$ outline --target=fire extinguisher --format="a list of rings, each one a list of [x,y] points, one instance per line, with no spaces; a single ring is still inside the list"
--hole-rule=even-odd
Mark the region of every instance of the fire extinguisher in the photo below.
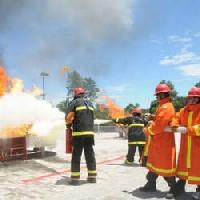
[[[66,131],[66,153],[72,153],[72,129],[71,128],[67,128]]]

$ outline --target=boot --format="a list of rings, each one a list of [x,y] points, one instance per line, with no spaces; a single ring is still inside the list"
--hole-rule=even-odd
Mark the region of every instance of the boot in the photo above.
[[[152,182],[148,181],[144,186],[139,188],[140,191],[143,192],[156,192],[156,182]]]
[[[192,199],[195,200],[200,200],[200,192],[195,192],[194,194],[193,192]]]
[[[125,159],[124,164],[128,166],[132,166],[133,164],[133,160],[132,162],[127,160],[126,161]]]
[[[166,194],[165,198],[168,199],[174,199],[175,198],[174,189],[175,188],[170,188],[169,192]]]
[[[183,193],[185,193],[185,187],[186,181],[182,179],[179,179],[181,180],[177,180],[179,181],[175,184],[174,191],[173,191],[175,196],[178,196],[182,194]]]
[[[87,180],[88,183],[96,183],[96,177],[88,177]]]
[[[80,180],[78,179],[72,179],[69,181],[69,185],[77,186],[80,185]]]

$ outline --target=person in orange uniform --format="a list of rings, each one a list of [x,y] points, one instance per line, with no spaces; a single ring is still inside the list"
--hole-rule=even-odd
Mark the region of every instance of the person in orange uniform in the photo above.
[[[157,99],[159,103],[159,105],[156,111],[155,116],[150,126],[146,129],[147,135],[150,135],[151,141],[148,141],[148,148],[147,167],[149,171],[147,175],[147,182],[144,186],[140,188],[140,191],[145,192],[156,192],[156,180],[159,176],[163,176],[168,185],[170,189],[166,196],[167,199],[171,199],[174,198],[173,191],[174,186],[176,183],[175,179],[176,165],[176,159],[175,142],[174,133],[167,132],[163,129],[170,124],[175,114],[175,110],[170,98],[170,93],[171,91],[167,84],[160,84],[156,86],[155,94]]]
[[[187,179],[189,184],[196,184],[197,186],[196,193],[193,194],[193,199],[200,200],[200,162],[199,158],[200,152],[200,88],[194,87],[188,92],[187,104],[176,116],[171,125],[174,131],[181,132],[181,139],[180,148],[177,166],[177,176],[180,178],[175,187],[176,195],[179,195],[185,191],[185,185]]]
[[[68,107],[65,120],[66,120],[66,124],[67,128],[73,127],[72,138],[72,144],[73,148],[72,152],[71,171],[71,179],[70,184],[75,185],[79,185],[80,183],[80,164],[82,152],[84,150],[85,157],[88,171],[88,176],[87,181],[90,183],[96,183],[96,174],[97,176],[96,168],[96,164],[95,153],[93,149],[94,141],[94,108],[91,102],[86,98],[85,97],[85,89],[81,87],[76,87],[78,88],[74,88],[74,98]]]

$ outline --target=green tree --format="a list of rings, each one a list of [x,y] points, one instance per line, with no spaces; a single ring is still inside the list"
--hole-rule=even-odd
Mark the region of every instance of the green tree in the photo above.
[[[197,87],[200,87],[200,81],[194,85]]]
[[[175,88],[172,82],[170,81],[163,80],[161,81],[160,82],[160,83],[164,83],[168,85],[170,87],[171,91],[170,95],[171,97],[176,111],[179,111],[180,109],[180,108],[184,107],[185,103],[185,97],[177,96],[178,93],[177,92],[175,89]],[[155,113],[156,109],[158,105],[158,104],[157,100],[153,100],[150,105],[150,107],[149,112],[151,113]]]
[[[99,92],[99,88],[97,87],[96,83],[91,77],[87,77],[85,78],[80,75],[77,71],[73,71],[68,73],[66,87],[68,91],[67,94],[66,101],[63,101],[56,105],[58,106],[55,107],[59,108],[60,111],[65,112],[66,112],[68,104],[73,95],[73,88],[78,87],[83,87],[86,89],[87,97],[93,101],[97,98],[97,92]]]
[[[86,88],[87,92],[87,95],[92,101],[96,99],[97,97],[97,92],[101,91],[99,89],[98,87],[97,89],[96,82],[91,78],[84,78],[83,83],[83,87]]]

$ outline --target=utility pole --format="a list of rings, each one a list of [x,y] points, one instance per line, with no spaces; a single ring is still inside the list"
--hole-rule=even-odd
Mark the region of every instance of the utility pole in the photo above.
[[[43,95],[43,100],[44,100],[46,95],[45,94],[45,90],[44,92],[45,86],[45,77],[49,76],[49,74],[45,72],[41,72],[40,75],[41,77],[42,75],[42,82],[43,92],[42,97]]]

